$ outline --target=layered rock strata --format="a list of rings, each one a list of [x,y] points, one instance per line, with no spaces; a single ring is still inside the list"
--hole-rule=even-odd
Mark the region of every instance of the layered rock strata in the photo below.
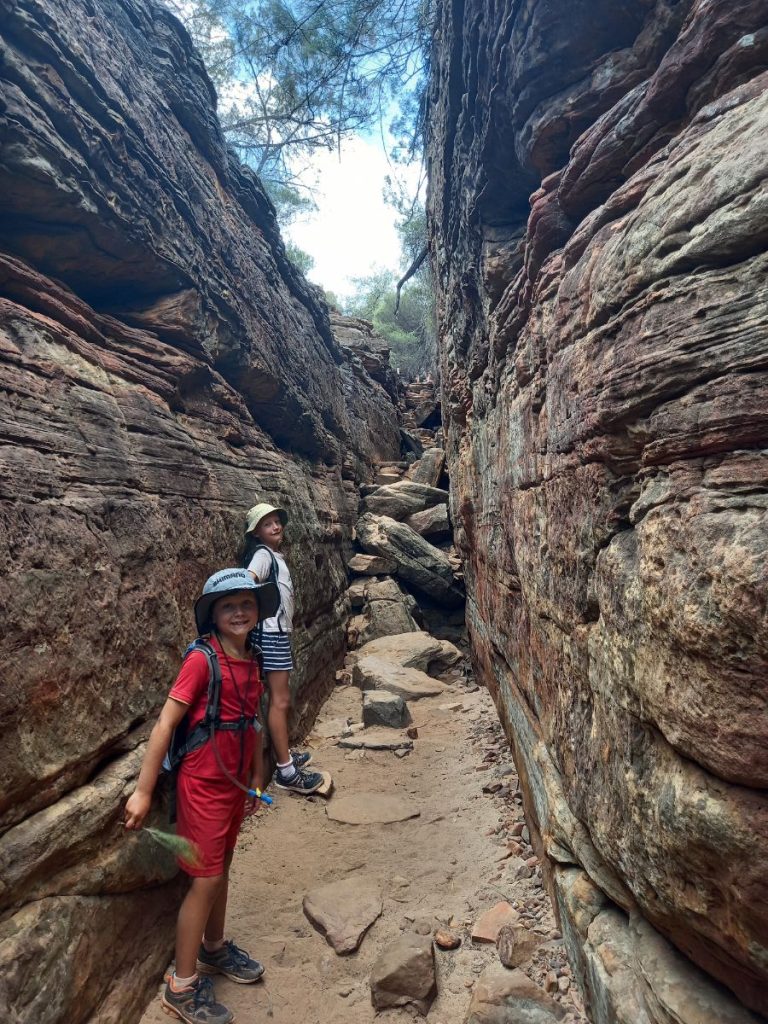
[[[566,936],[594,1021],[753,1021],[768,1013],[768,746],[766,629],[768,529],[768,294],[766,290],[766,181],[768,170],[768,25],[763,1],[650,0],[638,4],[546,2],[487,5],[470,0],[444,5],[434,53],[429,125],[430,219],[441,328],[442,410],[453,498],[452,517],[466,572],[468,621],[477,669],[493,691],[514,747],[538,852],[546,854]]]
[[[295,727],[306,724],[331,686],[345,646],[346,571],[361,482],[373,478],[373,464],[401,456],[394,381],[379,345],[376,366],[365,359],[365,338],[353,350],[334,336],[323,301],[287,260],[270,203],[256,178],[229,154],[216,119],[214,91],[181,23],[151,0],[5,0],[0,6],[0,358],[3,368],[3,410],[0,416],[0,602],[4,610],[5,680],[0,704],[0,1004],[21,1024],[136,1019],[171,950],[176,893],[167,883],[176,869],[142,838],[126,839],[118,821],[135,779],[143,741],[193,632],[192,603],[210,572],[237,559],[245,509],[259,499],[288,508],[291,565],[297,589]],[[131,966],[136,934],[143,935],[140,962]]]

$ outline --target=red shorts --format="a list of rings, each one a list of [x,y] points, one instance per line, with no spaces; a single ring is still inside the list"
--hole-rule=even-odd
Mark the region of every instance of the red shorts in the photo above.
[[[191,840],[199,849],[201,866],[194,866],[179,858],[178,863],[187,874],[194,877],[211,877],[223,874],[226,855],[235,848],[238,835],[244,815],[246,795],[225,778],[218,779],[202,778],[184,771],[182,765],[177,778],[177,834]]]

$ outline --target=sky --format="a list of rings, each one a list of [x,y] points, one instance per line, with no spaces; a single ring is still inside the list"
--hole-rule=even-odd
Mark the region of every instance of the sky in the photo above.
[[[400,268],[400,246],[395,228],[396,212],[384,203],[382,195],[387,174],[393,175],[394,171],[380,139],[357,137],[343,143],[340,160],[338,151],[317,150],[313,158],[313,166],[316,174],[315,213],[302,218],[283,230],[284,236],[310,255],[316,263],[307,276],[313,281],[343,300],[354,292],[352,278],[365,276],[377,269],[386,268],[397,272]],[[418,183],[419,167],[396,169],[399,177],[404,177],[413,192]]]

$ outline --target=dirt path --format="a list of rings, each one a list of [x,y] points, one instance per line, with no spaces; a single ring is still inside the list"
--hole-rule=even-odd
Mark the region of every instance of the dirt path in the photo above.
[[[234,1010],[238,1024],[271,1020],[276,1024],[364,1024],[375,1019],[368,982],[371,966],[382,946],[408,929],[426,933],[448,925],[463,938],[459,950],[436,952],[438,994],[427,1018],[430,1024],[459,1024],[464,1020],[473,985],[484,967],[498,958],[495,946],[472,943],[469,933],[479,914],[505,898],[520,910],[522,922],[538,933],[543,943],[523,970],[541,985],[548,970],[569,977],[563,947],[536,869],[530,878],[514,878],[532,868],[520,863],[533,855],[526,841],[519,798],[515,796],[517,777],[489,695],[453,670],[445,678],[451,687],[443,695],[410,704],[418,735],[412,752],[400,759],[393,752],[349,751],[320,736],[328,722],[342,718],[360,719],[361,692],[354,687],[338,687],[327,703],[307,744],[315,753],[315,764],[333,772],[337,795],[372,791],[394,794],[420,814],[411,820],[385,825],[348,825],[328,820],[325,800],[275,792],[275,805],[245,826],[234,862],[227,934],[266,964],[265,981],[255,986],[238,986],[223,978],[215,981],[219,997]],[[302,913],[302,900],[308,889],[356,874],[381,886],[384,911],[367,933],[357,954],[339,957]],[[583,1021],[572,985],[567,993],[555,995],[568,1011],[565,1021]],[[142,1024],[168,1022],[156,999],[142,1018]],[[391,1022],[413,1020],[413,1012],[399,1009],[386,1011]],[[523,848],[510,858],[508,843],[517,841]],[[481,792],[496,782],[503,786],[495,795]]]

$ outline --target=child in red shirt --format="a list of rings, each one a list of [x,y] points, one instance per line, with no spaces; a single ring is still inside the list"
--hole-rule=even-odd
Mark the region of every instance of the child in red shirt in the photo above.
[[[168,980],[161,1002],[168,1013],[189,1024],[230,1024],[235,1015],[216,1000],[211,980],[197,973],[221,973],[239,983],[254,983],[263,975],[263,966],[224,936],[229,869],[243,815],[254,812],[254,800],[245,797],[244,790],[263,787],[261,745],[256,717],[262,686],[258,664],[248,642],[248,635],[261,618],[275,614],[280,598],[274,583],[258,585],[244,569],[224,569],[209,578],[194,609],[199,635],[208,634],[222,673],[220,715],[222,723],[238,723],[238,728],[215,730],[214,737],[185,755],[177,774],[177,833],[195,843],[201,855],[199,866],[180,861],[180,867],[193,878],[177,920],[175,971]],[[208,699],[209,665],[204,652],[194,649],[186,658],[150,736],[136,789],[125,806],[125,828],[140,829],[149,809],[157,778],[175,728],[187,714],[190,732],[204,717]]]

